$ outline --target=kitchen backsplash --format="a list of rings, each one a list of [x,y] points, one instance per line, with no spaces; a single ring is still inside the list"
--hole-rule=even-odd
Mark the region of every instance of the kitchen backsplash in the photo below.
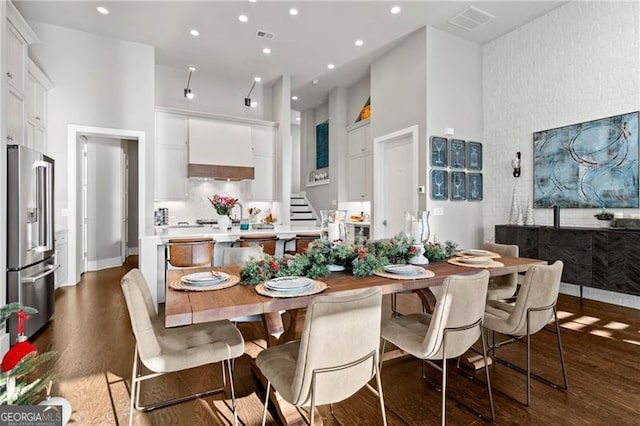
[[[247,211],[248,207],[256,207],[262,210],[258,216],[259,220],[265,217],[270,211],[277,215],[277,203],[265,202],[253,202],[249,200],[250,194],[250,185],[249,181],[231,182],[220,181],[205,179],[193,179],[188,180],[188,199],[184,201],[155,202],[154,210],[160,208],[168,208],[169,214],[169,225],[175,225],[179,222],[188,222],[193,225],[197,219],[217,218],[218,216],[208,198],[216,194],[237,198],[242,205],[244,218],[250,217]],[[235,207],[230,216],[240,218],[240,207]]]

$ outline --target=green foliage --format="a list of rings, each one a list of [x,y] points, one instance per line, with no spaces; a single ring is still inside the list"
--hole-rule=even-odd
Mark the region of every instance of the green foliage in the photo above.
[[[425,244],[425,251],[424,255],[430,261],[434,261],[443,260],[448,258],[452,256],[458,244],[450,241],[446,241],[444,245],[438,242]]]
[[[17,313],[21,310],[24,310],[25,314],[30,315],[36,314],[38,311],[34,308],[26,306],[22,306],[19,302],[13,302],[1,307],[0,308],[0,326],[4,327],[6,321],[13,313]]]
[[[412,244],[408,237],[401,233],[388,240],[372,241],[368,246],[369,252],[374,254],[379,259],[383,266],[389,264],[406,264],[409,259],[414,255],[414,249],[412,249]]]
[[[50,381],[54,378],[53,373],[49,371],[39,374],[37,370],[40,366],[49,361],[55,356],[55,352],[48,352],[41,354],[31,353],[27,355],[11,370],[5,373],[0,373],[0,404],[31,405],[35,404],[41,397],[42,392],[45,390]],[[10,383],[15,380],[15,388],[10,393]],[[31,376],[38,376],[33,381]]]
[[[357,250],[357,255],[352,262],[352,267],[353,275],[362,277],[371,275],[378,269],[387,264],[387,258],[379,258],[366,247],[364,245]]]

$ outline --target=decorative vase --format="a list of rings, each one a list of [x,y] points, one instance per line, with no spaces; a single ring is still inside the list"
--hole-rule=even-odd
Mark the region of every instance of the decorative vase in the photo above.
[[[429,211],[407,211],[405,214],[405,235],[411,240],[415,255],[407,261],[408,263],[418,265],[424,265],[429,263],[429,261],[424,255],[425,250],[423,245],[430,239]]]
[[[224,232],[228,229],[230,228],[232,222],[230,217],[227,215],[220,215],[218,218],[218,226],[220,231]]]
[[[509,220],[509,224],[519,224],[518,221],[519,223],[518,217],[522,218],[522,215],[516,190],[515,186],[513,192],[512,196],[512,200],[510,213]]]
[[[530,225],[528,226],[534,225],[534,218],[532,204],[531,200],[528,200],[527,205],[525,219],[525,225]]]

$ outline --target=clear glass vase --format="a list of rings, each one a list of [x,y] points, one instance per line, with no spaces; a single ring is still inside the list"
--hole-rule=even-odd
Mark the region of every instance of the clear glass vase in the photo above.
[[[321,239],[330,241],[336,243],[341,243],[347,241],[347,228],[346,226],[347,210],[320,210],[321,218]]]
[[[405,228],[404,233],[411,241],[414,244],[426,243],[430,237],[430,225],[429,223],[430,211],[405,211]]]

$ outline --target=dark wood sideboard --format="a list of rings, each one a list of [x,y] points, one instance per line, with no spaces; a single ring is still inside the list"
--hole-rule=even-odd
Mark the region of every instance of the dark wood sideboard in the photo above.
[[[519,245],[521,257],[537,258],[549,261],[561,260],[565,263],[561,281],[579,285],[636,295],[640,295],[640,230],[618,230],[610,228],[594,228],[564,227],[557,229],[552,227],[538,226],[495,225],[495,239],[497,243]]]

